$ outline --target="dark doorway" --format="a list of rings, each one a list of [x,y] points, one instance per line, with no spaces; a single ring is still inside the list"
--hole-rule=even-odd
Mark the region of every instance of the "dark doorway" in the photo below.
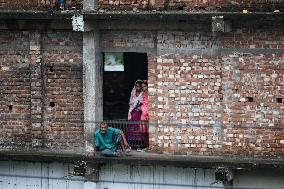
[[[131,90],[133,89],[134,83],[138,78],[144,80],[148,78],[148,62],[146,53],[136,53],[123,53],[124,71],[104,71],[103,96],[104,101],[103,104],[103,110],[104,120],[126,120],[129,107],[129,101]]]

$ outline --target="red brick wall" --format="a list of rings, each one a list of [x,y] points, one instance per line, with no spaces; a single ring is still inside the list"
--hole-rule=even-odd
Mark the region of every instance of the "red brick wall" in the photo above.
[[[282,53],[273,52],[283,48],[283,29],[279,27],[255,27],[243,26],[237,23],[237,27],[230,33],[222,33],[215,37],[209,32],[202,32],[158,31],[155,38],[154,32],[140,41],[149,41],[156,38],[157,55],[152,52],[148,52],[148,66],[150,117],[152,124],[150,128],[150,144],[152,151],[179,154],[210,155],[268,156],[284,156],[284,134],[283,129],[284,125],[283,114],[284,105],[283,82],[283,67],[284,57]],[[123,32],[117,32],[112,36],[110,31],[107,38],[103,38],[104,48],[114,49],[118,47],[125,48],[137,48],[138,43],[132,43]]]
[[[283,129],[284,123],[282,111],[283,112],[284,105],[282,100],[284,96],[283,91],[284,87],[283,82],[283,67],[282,63],[284,58],[283,54],[249,54],[245,55],[235,55],[223,56],[224,64],[223,84],[224,88],[224,105],[226,105],[226,109],[224,109],[224,117],[223,122],[225,127],[224,132],[226,135],[224,146],[226,152],[234,154],[244,153],[248,154],[271,155],[276,155],[283,154],[284,150],[283,138],[284,134]],[[251,127],[251,129],[246,129]]]
[[[214,11],[218,10],[227,11],[235,11],[239,12],[245,9],[252,12],[259,11],[273,11],[276,9],[283,9],[283,1],[279,0],[220,0],[149,0],[99,0],[99,4],[100,8],[121,9],[131,9],[135,8],[142,9],[159,9],[164,10],[162,9],[173,10],[180,10],[201,11],[199,10]]]
[[[280,25],[279,28],[272,27],[272,30],[268,29],[258,28],[260,29],[255,28],[241,27],[235,28],[232,32],[224,34],[223,33],[222,40],[222,47],[225,48],[233,48],[254,49],[282,49],[284,48],[283,39],[283,30]],[[266,27],[270,27],[272,26],[268,26]]]
[[[156,47],[155,46],[155,37],[154,32],[146,31],[103,31],[101,35],[102,43],[101,41],[102,47],[102,48],[106,48],[110,47],[115,48],[123,48],[127,47],[136,48],[142,48],[147,49]]]
[[[43,37],[43,58],[46,68],[46,86],[45,90],[46,100],[46,116],[49,120],[45,123],[46,145],[52,147],[56,146],[65,148],[82,147],[83,143],[83,108],[83,82],[82,47],[82,34],[69,32],[53,32],[46,32]],[[54,107],[52,107],[52,103],[54,103]]]
[[[18,146],[26,146],[25,142],[30,141],[29,139],[30,111],[30,93],[31,89],[30,84],[30,68],[28,64],[25,64],[29,56],[29,36],[23,32],[19,32],[1,31],[0,36],[1,45],[0,54],[0,110],[1,130],[0,134],[1,146],[5,146],[7,143],[7,146],[13,145]]]
[[[15,9],[43,9],[41,8],[47,9],[59,7],[57,0],[27,0],[29,1],[21,0],[0,0],[0,9],[3,8],[8,9],[6,8]],[[66,4],[66,8],[76,7],[77,8],[82,8],[83,2],[83,0],[65,0]]]
[[[150,64],[155,64],[154,68],[149,70],[150,92],[150,117],[154,124],[151,139],[154,151],[156,150],[179,154],[212,155],[239,155],[282,156],[284,151],[283,112],[284,105],[276,99],[284,99],[283,88],[283,65],[279,62],[283,62],[284,55],[258,55],[243,56],[222,55],[222,62],[219,57],[203,58],[192,56],[185,56],[175,55],[158,57],[156,61],[149,61]],[[253,97],[253,102],[249,102],[249,97]],[[226,61],[231,62],[228,66]]]
[[[283,32],[280,28],[268,29],[263,29],[243,28],[241,27],[236,29],[231,33],[224,35],[222,42],[224,48],[234,48],[251,50],[255,49],[262,50],[262,53],[243,53],[231,55],[225,54],[222,56],[223,64],[223,88],[225,109],[223,122],[225,127],[224,132],[227,136],[225,140],[225,145],[224,147],[226,152],[236,154],[240,153],[266,155],[279,155],[284,153],[283,129],[284,125],[283,115],[284,103],[283,99],[284,95],[283,73],[284,69],[283,64],[284,58],[283,54],[267,53],[271,49],[283,49]],[[251,129],[245,129],[248,127],[255,127]]]
[[[278,9],[283,10],[283,0],[98,0],[99,8],[110,9],[131,9],[135,8],[142,9],[149,9],[188,10],[195,11],[199,10],[214,11],[218,10],[227,11],[241,11],[245,9],[252,12],[259,11],[266,11],[270,12]],[[45,0],[41,1],[37,0],[31,0],[27,1],[19,0],[0,0],[0,8],[21,9],[43,9],[58,8],[57,1],[55,0]],[[83,4],[83,0],[66,0],[66,8],[70,8],[75,7],[81,9]]]
[[[148,66],[150,117],[152,123],[150,129],[150,145],[152,151],[179,154],[210,155],[269,156],[284,156],[283,105],[284,100],[283,87],[284,57],[282,52],[283,46],[283,29],[279,27],[252,26],[237,24],[231,33],[221,33],[214,37],[211,32],[204,31],[192,32],[170,31],[126,31],[104,32],[101,36],[103,49],[133,52],[137,50],[148,50]],[[0,35],[1,42],[5,45],[0,46],[1,118],[0,122],[4,132],[0,134],[1,148],[22,147],[35,147],[47,149],[59,149],[63,150],[78,149],[83,148],[83,121],[82,34],[63,31],[50,31],[46,32],[28,31],[19,32],[15,31],[3,31]],[[9,105],[14,105],[10,111]],[[156,48],[156,52],[151,51]]]
[[[4,129],[0,136],[2,148],[20,147],[22,149],[33,147],[33,148],[70,150],[83,148],[83,96],[82,61],[82,34],[60,31],[56,32],[52,31],[48,32],[26,31],[21,32],[11,31],[2,31],[0,38],[4,42],[0,49],[1,65],[1,75],[0,79],[1,85],[0,99],[1,107],[1,117],[0,124]],[[12,110],[9,109],[9,105],[13,105]],[[49,107],[54,103],[54,107]]]
[[[167,56],[157,57],[156,61],[149,63],[155,65],[149,71],[150,104],[150,118],[155,124],[156,136],[152,136],[151,141],[155,150],[164,151],[177,154],[188,154],[203,155],[216,154],[221,147],[221,133],[217,131],[222,129],[223,108],[222,107],[222,69],[221,59],[217,57],[203,57],[195,55],[169,55]],[[150,80],[155,74],[157,80]]]

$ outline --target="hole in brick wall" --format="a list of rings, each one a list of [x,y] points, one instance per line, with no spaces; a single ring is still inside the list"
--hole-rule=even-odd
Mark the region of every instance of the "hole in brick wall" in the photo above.
[[[49,105],[51,107],[55,107],[55,102],[50,102]]]
[[[49,66],[49,70],[50,72],[54,72],[54,67],[53,66]]]
[[[276,102],[279,103],[283,103],[283,98],[276,98]]]
[[[10,105],[8,106],[10,111],[11,110],[13,109],[13,105]]]
[[[253,97],[247,97],[247,101],[249,102],[253,102],[254,101]]]

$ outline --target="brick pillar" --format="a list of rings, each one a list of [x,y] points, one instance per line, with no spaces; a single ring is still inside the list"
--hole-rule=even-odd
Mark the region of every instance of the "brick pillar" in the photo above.
[[[103,81],[103,65],[102,56],[99,45],[99,32],[95,30],[96,31],[84,32],[83,39],[83,62],[84,68],[83,66],[84,84],[83,90],[84,96],[84,129],[85,147],[86,153],[90,153],[94,151],[93,147],[93,143],[92,136],[95,130],[96,123],[103,120],[103,93],[102,89]]]
[[[31,139],[31,143],[32,147],[40,147],[43,145],[42,142],[43,132],[42,134],[43,128],[43,122],[42,120],[43,116],[42,112],[43,108],[43,82],[42,65],[41,42],[41,34],[37,31],[32,31],[29,33],[30,41],[30,51],[29,55],[30,71],[30,85],[31,93],[30,91],[31,105]]]
[[[157,59],[155,55],[149,54],[148,55],[148,78],[149,102],[149,115],[150,119],[149,128],[149,143],[150,149],[154,150],[157,147],[155,146],[157,143],[157,132],[158,132],[157,128],[158,116],[157,118],[158,109],[156,103],[158,101],[157,78]]]

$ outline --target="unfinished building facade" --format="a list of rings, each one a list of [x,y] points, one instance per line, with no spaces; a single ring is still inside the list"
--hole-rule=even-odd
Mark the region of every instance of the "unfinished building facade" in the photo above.
[[[0,178],[11,178],[21,171],[10,168],[18,165],[24,169],[33,170],[32,161],[43,170],[38,177],[29,177],[31,185],[52,177],[47,172],[59,172],[57,180],[69,174],[75,175],[72,163],[79,160],[85,162],[83,168],[85,177],[76,176],[78,186],[70,185],[70,179],[65,183],[70,188],[116,188],[140,186],[144,188],[184,187],[201,188],[207,186],[218,188],[225,187],[283,188],[284,124],[284,32],[283,1],[277,0],[256,1],[252,0],[237,0],[167,1],[160,0],[146,1],[65,1],[65,11],[59,11],[57,1],[0,1],[0,123],[1,127],[0,138],[3,172],[0,171]],[[94,152],[93,133],[101,120],[107,120],[109,124],[127,130],[128,125],[127,116],[129,96],[136,79],[148,79],[149,103],[149,120],[147,124],[147,136],[146,150],[142,152],[133,152],[133,156],[116,158],[105,158]],[[123,70],[108,71],[105,67],[107,55],[118,54],[122,57],[124,64]],[[1,184],[8,187],[9,179]],[[7,169],[12,174],[7,176]],[[120,178],[114,175],[125,175]],[[15,180],[15,184],[22,186]]]

